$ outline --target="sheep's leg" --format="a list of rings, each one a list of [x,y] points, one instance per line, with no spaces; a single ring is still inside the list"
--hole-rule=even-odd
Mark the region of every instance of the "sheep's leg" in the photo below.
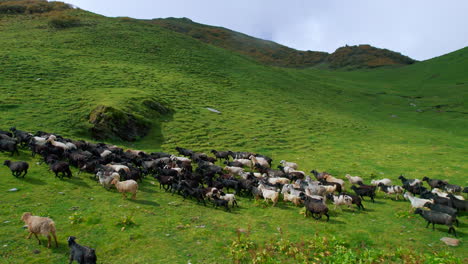
[[[50,248],[51,246],[51,237],[52,236],[48,235],[47,236],[48,241],[47,248]]]
[[[52,233],[52,234],[54,238],[56,246],[56,248],[58,248],[58,244],[57,239],[55,232]]]
[[[126,193],[125,192],[121,193],[123,194],[123,199],[127,199]]]
[[[137,192],[133,193],[132,198],[134,201],[136,198],[136,193]]]
[[[26,169],[22,177],[23,178],[24,178],[28,171]]]
[[[435,223],[433,221],[432,225],[433,227],[433,232],[435,229]]]
[[[428,220],[426,227],[427,229],[430,224],[430,222]]]
[[[41,242],[36,233],[34,233],[35,236],[38,241],[38,244],[41,245]]]
[[[33,233],[31,231],[27,237],[27,239],[30,239]]]

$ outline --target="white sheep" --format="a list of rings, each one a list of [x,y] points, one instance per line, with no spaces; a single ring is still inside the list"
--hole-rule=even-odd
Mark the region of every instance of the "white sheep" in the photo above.
[[[109,189],[110,189],[112,185],[111,183],[113,178],[117,176],[120,177],[120,176],[118,173],[114,172],[103,171],[99,171],[95,174],[98,178],[99,182],[104,188]]]
[[[350,208],[353,200],[352,197],[347,195],[341,194],[337,196],[335,195],[329,194],[328,196],[335,206],[334,207],[335,211],[338,205],[347,205],[349,209]]]
[[[387,186],[391,186],[392,185],[392,181],[390,179],[386,178],[379,180],[371,180],[371,185],[376,186],[377,186],[381,183],[382,183]]]
[[[273,202],[273,206],[275,206],[277,203],[279,199],[279,192],[267,189],[266,186],[261,183],[258,185],[258,189],[261,191],[265,201],[270,200]]]
[[[234,207],[234,205],[238,207],[238,205],[234,194],[228,194],[221,192],[219,198],[225,200],[229,202],[227,203],[231,205],[231,207]]]
[[[431,199],[423,199],[415,197],[408,192],[407,191],[404,195],[404,198],[410,200],[412,208],[423,208],[426,203],[433,203],[433,200]]]
[[[233,162],[240,162],[243,166],[251,168],[253,168],[253,164],[251,160],[247,159],[234,159]]]
[[[439,197],[443,197],[447,198],[448,197],[448,193],[444,192],[438,188],[434,188],[431,192],[438,195]],[[462,196],[458,195],[454,195],[457,199],[461,200],[465,200],[466,199]]]
[[[225,165],[224,170],[234,175],[240,176],[244,173],[244,169],[239,167],[226,166]]]
[[[49,142],[54,146],[62,149],[65,150],[77,149],[77,148],[74,144],[69,142],[65,143],[59,142],[60,141],[55,141],[56,139],[57,138],[53,135],[52,135],[45,141],[48,142]]]
[[[350,183],[354,185],[355,184],[363,183],[363,179],[361,177],[357,176],[351,176],[350,174],[346,174],[345,176],[349,181]]]
[[[58,244],[56,234],[56,229],[55,224],[53,220],[47,217],[34,216],[29,212],[24,212],[20,220],[24,221],[27,226],[29,232],[28,239],[30,239],[33,233],[41,245],[41,242],[36,234],[41,234],[48,237],[48,243],[47,247],[50,248],[51,244],[51,238],[50,233],[54,238],[56,246],[58,248]]]
[[[403,193],[404,189],[400,186],[397,185],[393,186],[393,185],[388,186],[382,183],[381,183],[377,186],[379,186],[381,190],[385,193],[385,195],[384,197],[386,198],[388,194],[395,194],[395,199],[398,200],[398,195],[400,195]]]
[[[132,193],[132,199],[136,199],[136,194],[138,190],[138,184],[136,181],[132,180],[128,180],[120,182],[119,180],[119,176],[118,175],[114,175],[114,177],[111,182],[111,184],[114,184],[118,191],[122,193],[123,194],[123,198],[127,198],[126,195],[126,193]]]
[[[290,182],[291,181],[287,178],[281,177],[271,177],[273,178],[268,178],[267,180],[270,184],[274,185],[276,184],[280,184],[284,185],[285,184],[289,184]]]
[[[254,155],[250,155],[252,156],[249,156],[249,158],[252,162],[253,164],[257,164],[257,163],[261,165],[262,166],[269,168],[270,168],[270,165],[266,159],[261,157],[255,157]]]
[[[336,178],[331,175],[327,174],[326,176],[325,174],[325,180],[328,182],[334,182],[339,184],[343,187],[341,188],[344,188],[344,181],[341,179]]]
[[[130,172],[130,170],[128,166],[119,164],[109,164],[105,165],[105,166],[111,169],[115,172],[119,172],[122,168],[128,175]]]
[[[32,139],[34,143],[34,144],[39,145],[45,145],[47,142],[47,138],[35,136],[33,137],[32,138]]]
[[[177,161],[186,162],[190,162],[191,164],[191,159],[184,157],[180,157],[173,155],[171,155],[170,158],[171,161]]]
[[[101,157],[104,158],[113,152],[110,152],[112,151],[105,149],[107,150],[105,150],[101,153],[100,154]]]
[[[293,162],[288,162],[284,160],[282,160],[281,159],[280,164],[286,168],[287,167],[291,168],[295,170],[299,169],[298,168],[298,164]]]
[[[299,206],[302,204],[302,201],[299,196],[294,195],[287,192],[286,192],[284,193],[283,194],[283,200],[285,201],[289,201],[293,203],[294,205]]]

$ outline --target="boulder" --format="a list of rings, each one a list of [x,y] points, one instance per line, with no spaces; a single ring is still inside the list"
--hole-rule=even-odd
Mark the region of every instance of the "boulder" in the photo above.
[[[442,237],[444,238],[439,239],[447,245],[452,246],[458,246],[460,242],[458,239],[451,238],[447,237]]]

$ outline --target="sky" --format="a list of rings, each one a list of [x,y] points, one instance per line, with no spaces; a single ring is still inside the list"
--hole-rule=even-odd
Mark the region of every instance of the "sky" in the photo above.
[[[341,46],[350,45],[366,44],[399,52],[417,60],[424,60],[439,56],[468,46],[468,0],[287,0],[159,0],[61,0],[85,10],[111,17],[124,16],[143,19],[174,17],[186,17],[199,23],[223,27],[259,38],[270,40],[300,50],[324,51],[331,53]]]

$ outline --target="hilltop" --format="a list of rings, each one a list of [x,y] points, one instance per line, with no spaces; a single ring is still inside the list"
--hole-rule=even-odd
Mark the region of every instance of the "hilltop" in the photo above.
[[[194,22],[187,18],[171,18],[161,19],[148,20],[149,23],[155,24],[176,32],[184,34],[209,44],[245,55],[261,63],[274,66],[302,68],[316,66],[320,65],[334,69],[341,68],[353,69],[360,68],[371,68],[385,66],[407,65],[415,62],[415,60],[392,51],[385,49],[376,48],[369,45],[348,46],[339,48],[331,54],[325,52],[309,51],[301,51],[290,48],[271,41],[264,40],[256,38],[224,28],[206,25]]]
[[[278,67],[258,62],[250,57],[141,20],[126,18],[109,18],[71,7],[28,9],[28,5],[57,5],[43,1],[16,1],[22,12],[0,12],[0,130],[7,130],[12,126],[25,131],[44,131],[75,139],[114,144],[127,149],[175,153],[176,145],[209,154],[212,149],[256,152],[272,157],[276,167],[281,159],[297,162],[300,169],[308,173],[313,169],[328,172],[341,179],[347,173],[361,176],[367,184],[375,178],[388,178],[399,184],[398,175],[403,174],[410,178],[438,178],[467,187],[468,165],[465,161],[467,147],[468,47],[426,61],[395,67],[362,68],[351,71],[326,67]],[[333,210],[329,223],[302,217],[299,208],[281,201],[276,208],[239,196],[239,208],[230,213],[164,192],[150,175],[142,181],[137,200],[122,200],[119,192],[105,190],[88,175],[73,169],[74,177],[63,180],[56,179],[43,162],[24,147],[18,156],[0,152],[0,160],[26,160],[32,166],[25,179],[15,179],[4,165],[1,169],[0,185],[4,187],[0,207],[3,246],[0,256],[8,263],[63,263],[68,253],[66,237],[74,234],[83,245],[95,247],[100,261],[111,263],[154,263],[155,259],[167,263],[198,263],[231,262],[230,249],[236,245],[238,228],[244,229],[242,241],[252,241],[252,251],[264,252],[263,243],[317,241],[336,243],[337,257],[349,257],[375,250],[393,254],[395,262],[412,252],[407,261],[417,262],[421,258],[442,256],[446,262],[466,261],[468,257],[464,246],[467,230],[465,214],[457,231],[462,242],[460,247],[449,248],[438,240],[448,235],[446,226],[438,226],[435,231],[425,228],[425,221],[409,212],[410,207],[407,201],[385,199],[379,193],[375,204],[365,200],[366,211]],[[26,211],[52,217],[57,225],[60,248],[49,250],[26,238],[19,216]],[[131,141],[119,132],[144,125],[145,134],[132,134]],[[122,222],[132,221],[136,224],[122,230]],[[103,120],[111,120],[108,126],[95,126]],[[81,223],[69,223],[80,216]],[[16,187],[18,192],[5,192]],[[381,260],[369,257],[369,262]],[[206,109],[215,108],[220,114]]]

